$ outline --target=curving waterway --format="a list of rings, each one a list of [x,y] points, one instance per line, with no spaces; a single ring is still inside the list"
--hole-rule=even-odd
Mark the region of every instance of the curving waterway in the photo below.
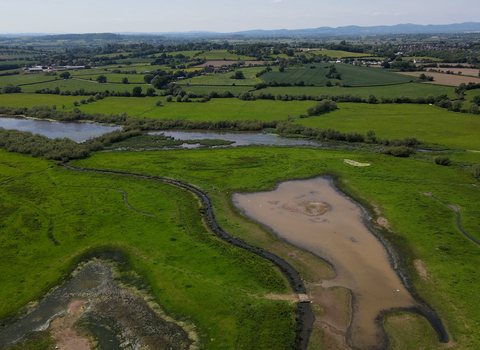
[[[365,223],[368,218],[366,212],[357,204],[334,188],[331,178],[317,178],[308,180],[283,182],[272,191],[266,192],[233,195],[233,203],[248,217],[270,228],[278,238],[282,239],[327,261],[332,265],[336,273],[336,278],[319,281],[324,288],[342,287],[350,290],[352,297],[352,317],[348,328],[347,341],[354,349],[381,349],[387,346],[388,341],[380,324],[383,313],[388,310],[410,310],[418,312],[426,316],[439,334],[440,340],[444,340],[446,334],[441,323],[431,309],[415,297],[406,286],[406,282],[397,271],[394,259],[385,246]]]

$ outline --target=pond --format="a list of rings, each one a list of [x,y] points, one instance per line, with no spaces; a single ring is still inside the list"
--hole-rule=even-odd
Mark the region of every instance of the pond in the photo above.
[[[212,131],[162,131],[160,132],[152,132],[149,134],[163,134],[166,136],[172,137],[176,140],[198,140],[209,139],[230,141],[235,142],[230,145],[234,147],[239,146],[257,145],[280,146],[322,146],[318,142],[300,139],[292,139],[279,136],[271,133],[253,132],[234,132]]]
[[[412,296],[392,266],[392,258],[385,247],[365,224],[368,215],[360,206],[334,188],[330,178],[316,178],[308,180],[286,182],[279,184],[275,190],[267,192],[233,195],[233,202],[245,215],[271,229],[276,236],[327,261],[332,265],[336,274],[336,278],[319,281],[322,288],[328,289],[342,287],[348,289],[352,296],[352,315],[348,332],[349,342],[357,349],[373,349],[382,348],[386,341],[383,330],[379,327],[377,318],[384,311],[394,309],[410,309],[421,306],[419,302]]]
[[[91,138],[97,137],[103,134],[122,128],[118,126],[110,126],[93,123],[75,122],[60,122],[45,120],[41,120],[22,118],[12,118],[0,117],[0,128],[9,129],[15,129],[21,131],[27,131],[45,136],[49,138],[68,138],[77,142],[81,142]]]

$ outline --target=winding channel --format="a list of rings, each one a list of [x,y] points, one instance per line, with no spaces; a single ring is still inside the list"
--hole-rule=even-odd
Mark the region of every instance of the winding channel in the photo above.
[[[224,241],[232,245],[249,251],[271,262],[278,267],[281,272],[289,282],[293,290],[298,296],[301,301],[297,303],[297,311],[298,323],[295,342],[295,348],[303,350],[307,349],[311,332],[315,321],[315,317],[311,305],[310,301],[302,301],[307,300],[306,293],[306,288],[298,272],[288,263],[274,254],[267,251],[261,248],[253,246],[233,237],[223,230],[218,224],[215,219],[210,199],[203,191],[187,183],[166,178],[116,171],[74,167],[67,163],[61,165],[70,170],[127,176],[150,180],[158,181],[182,188],[192,193],[199,199],[202,208],[201,211],[207,227],[211,232]]]
[[[480,246],[480,242],[474,238],[463,229],[460,222],[460,214],[458,208],[455,206],[444,202],[435,197],[430,193],[422,193],[425,195],[432,198],[433,199],[446,206],[455,212],[456,216],[456,223],[457,227],[460,231],[466,237],[475,244],[479,246]]]

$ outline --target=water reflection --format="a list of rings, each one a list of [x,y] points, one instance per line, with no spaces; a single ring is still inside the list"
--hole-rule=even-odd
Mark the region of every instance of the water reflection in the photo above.
[[[92,123],[59,122],[44,120],[38,120],[18,118],[8,118],[0,117],[0,127],[6,129],[15,129],[21,131],[27,131],[45,136],[49,138],[68,138],[77,142],[81,142],[91,138],[97,137],[108,132],[120,129],[122,128],[118,126],[109,126]]]

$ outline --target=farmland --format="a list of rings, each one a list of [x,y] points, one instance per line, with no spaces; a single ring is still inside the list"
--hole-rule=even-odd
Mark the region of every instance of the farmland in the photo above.
[[[359,86],[374,85],[381,85],[401,83],[411,81],[410,77],[402,77],[397,75],[372,68],[362,67],[358,67],[342,64],[334,65],[342,76],[341,82],[337,79],[329,79],[326,75],[331,64],[312,65],[313,69],[308,67],[298,68],[288,68],[283,72],[275,72],[273,71],[262,76],[263,80],[268,83],[275,81],[278,83],[287,83],[292,84],[301,80],[306,84],[325,85],[327,80],[331,80],[334,85],[337,81],[343,85]]]
[[[339,45],[312,43],[312,51],[279,41],[271,44],[245,44],[240,40],[236,46],[221,41],[161,46],[128,44],[92,51],[98,67],[72,71],[69,79],[59,78],[60,73],[0,75],[0,90],[8,84],[21,87],[21,93],[0,93],[0,107],[56,106],[35,109],[44,120],[54,115],[77,120],[99,121],[83,113],[103,113],[104,122],[126,125],[125,130],[74,146],[88,149],[83,156],[60,155],[55,161],[27,155],[47,146],[43,138],[0,141],[0,241],[2,287],[0,291],[0,331],[21,308],[67,280],[74,269],[92,251],[100,257],[105,252],[118,251],[128,263],[128,269],[137,273],[132,286],[163,309],[170,317],[193,326],[203,349],[298,349],[296,306],[299,298],[282,271],[269,261],[217,238],[191,189],[199,189],[210,201],[216,222],[230,235],[285,260],[299,273],[316,318],[308,349],[350,349],[348,329],[355,305],[350,291],[345,288],[323,288],[321,281],[335,278],[335,266],[276,237],[270,230],[244,216],[232,203],[232,194],[272,190],[279,182],[330,176],[337,187],[368,210],[371,226],[394,254],[405,277],[405,284],[441,318],[450,342],[442,344],[427,320],[415,312],[389,311],[380,319],[393,350],[412,349],[479,348],[478,247],[460,232],[452,205],[459,211],[461,227],[476,240],[480,240],[479,200],[480,156],[480,116],[472,103],[480,91],[475,85],[460,93],[459,79],[447,84],[418,83],[420,71],[398,74],[389,69],[364,67],[346,63],[333,65],[342,79],[325,77],[333,63],[314,61],[321,55],[342,58],[351,63],[361,57],[386,58],[393,54],[383,49],[381,57],[374,57],[372,49],[361,53],[330,49]],[[163,130],[172,126],[182,128],[257,130],[300,139],[316,139],[322,146],[212,148],[218,143],[203,139],[203,149],[159,150],[160,142],[183,143],[145,133],[151,130]],[[225,73],[210,73],[196,65],[204,59],[228,63],[261,59],[270,66],[231,68]],[[130,97],[115,95],[141,86],[143,94],[155,85],[144,83],[145,71],[165,81],[154,88],[155,96]],[[48,343],[44,350],[54,347],[48,330],[32,343],[20,343],[5,349],[38,349],[35,341]],[[409,140],[408,153],[398,157],[384,151]],[[159,177],[181,182],[182,187],[136,175]],[[360,95],[356,102],[342,102],[335,97]],[[310,114],[313,106],[327,104],[333,108]],[[460,75],[435,73],[448,78],[479,79]],[[57,89],[57,94],[39,94],[36,90]],[[63,166],[68,159],[71,166],[89,169],[85,172]],[[231,121],[242,121],[253,129],[241,128]],[[78,60],[89,64],[87,49]],[[58,90],[75,92],[75,96],[59,95]],[[95,81],[100,74],[107,77],[106,84]],[[239,70],[245,79],[230,79]],[[344,42],[341,46],[347,50],[352,45]]]

